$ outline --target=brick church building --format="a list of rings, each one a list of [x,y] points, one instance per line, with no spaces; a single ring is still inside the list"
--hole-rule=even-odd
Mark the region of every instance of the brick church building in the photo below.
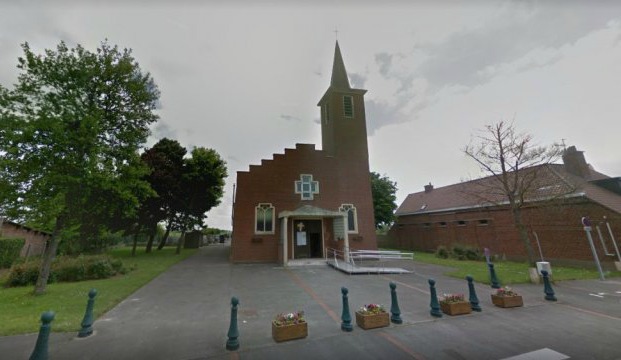
[[[323,258],[329,249],[344,251],[355,249],[377,249],[370,179],[364,99],[365,90],[351,88],[338,43],[336,44],[330,85],[320,100],[322,147],[320,151],[312,144],[296,144],[294,149],[286,148],[283,154],[274,154],[271,159],[261,161],[261,165],[250,165],[249,171],[239,171],[233,207],[233,227],[231,257],[231,262],[276,262],[285,265],[292,259]]]

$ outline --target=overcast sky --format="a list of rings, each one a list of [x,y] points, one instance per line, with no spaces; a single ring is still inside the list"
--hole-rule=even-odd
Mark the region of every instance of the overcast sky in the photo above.
[[[314,1],[312,5],[294,1],[100,1],[100,6],[94,1],[0,1],[0,83],[9,88],[16,80],[20,44],[27,41],[36,52],[55,47],[62,40],[94,50],[102,40],[132,49],[142,69],[152,74],[161,92],[160,121],[154,126],[148,147],[163,137],[176,138],[184,147],[203,146],[217,150],[227,162],[229,174],[223,204],[209,212],[208,226],[230,229],[231,197],[237,173],[298,143],[321,144],[318,101],[329,84],[336,35],[352,85],[367,90],[366,98],[370,169],[386,175],[398,183],[398,204],[410,193],[421,191],[428,182],[437,187],[480,176],[477,166],[463,155],[462,149],[483,125],[513,118],[518,129],[532,134],[541,145],[564,141],[584,151],[587,161],[597,170],[611,176],[621,176],[620,138],[621,132],[621,2],[535,1],[377,1]]]

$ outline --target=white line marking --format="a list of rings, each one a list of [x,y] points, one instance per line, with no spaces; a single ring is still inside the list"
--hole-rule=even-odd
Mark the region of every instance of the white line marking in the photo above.
[[[561,360],[570,359],[570,357],[566,355],[552,350],[547,348],[542,349],[507,358],[501,360]]]
[[[603,298],[604,296],[597,294],[593,294],[591,293],[588,295],[600,298]]]

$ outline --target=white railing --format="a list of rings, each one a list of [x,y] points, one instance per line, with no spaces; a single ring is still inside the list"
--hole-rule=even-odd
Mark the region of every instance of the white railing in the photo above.
[[[356,261],[374,260],[378,261],[389,260],[413,260],[414,253],[410,252],[403,252],[396,250],[352,250],[347,253],[343,251],[332,248],[326,248],[324,257],[327,259],[334,260],[336,265],[340,261],[355,265]]]
[[[325,256],[326,260],[334,260],[335,265],[338,266],[338,261],[346,262],[345,259],[346,259],[345,252],[343,251],[332,248],[326,248],[325,251]]]
[[[352,251],[351,250],[349,255],[352,261],[359,260],[413,260],[414,253],[410,252],[403,252],[396,250],[356,250]]]

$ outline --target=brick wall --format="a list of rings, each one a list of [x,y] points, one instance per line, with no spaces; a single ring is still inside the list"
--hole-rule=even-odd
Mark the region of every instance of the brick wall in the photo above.
[[[27,255],[30,256],[42,254],[45,248],[46,241],[51,237],[49,234],[31,229],[28,227],[6,221],[2,222],[2,237],[13,238],[21,238],[25,240],[25,243],[19,255],[23,257]]]
[[[421,251],[435,251],[440,244],[449,247],[454,244],[459,244],[476,247],[482,249],[487,247],[493,252],[509,259],[522,260],[526,258],[526,250],[514,225],[513,216],[508,208],[492,208],[476,211],[463,211],[451,213],[426,214],[401,216],[388,234],[400,248]],[[582,216],[589,216],[593,223],[592,236],[601,262],[613,262],[617,257],[606,255],[595,226],[599,225],[609,252],[615,253],[606,225],[601,223],[605,215],[608,219],[618,244],[621,240],[621,215],[591,201],[581,200],[552,205],[531,206],[523,209],[523,217],[536,257],[540,257],[534,232],[537,234],[545,260],[570,260],[592,262],[593,258],[585,233],[580,221]]]
[[[292,211],[304,205],[309,205],[320,208],[335,211],[344,203],[353,203],[357,210],[358,222],[358,234],[349,234],[350,247],[354,249],[376,249],[374,222],[369,173],[362,175],[353,171],[345,178],[334,176],[343,165],[334,157],[326,156],[323,151],[315,150],[314,145],[304,144],[297,144],[295,149],[286,149],[284,154],[275,154],[271,160],[263,160],[260,166],[251,165],[249,172],[237,172],[237,189],[235,198],[231,261],[236,262],[277,262],[282,259],[282,252],[279,244],[281,225],[277,218],[274,234],[255,234],[255,207],[260,203],[271,203],[275,208],[275,215],[285,210]],[[301,200],[300,194],[294,194],[294,182],[300,180],[300,174],[312,174],[314,180],[319,182],[319,194],[315,194],[313,200]],[[332,221],[325,219],[323,223],[324,247],[343,247],[332,235]],[[292,234],[292,226],[291,221],[288,225],[290,241]],[[290,247],[287,254],[291,255]]]

